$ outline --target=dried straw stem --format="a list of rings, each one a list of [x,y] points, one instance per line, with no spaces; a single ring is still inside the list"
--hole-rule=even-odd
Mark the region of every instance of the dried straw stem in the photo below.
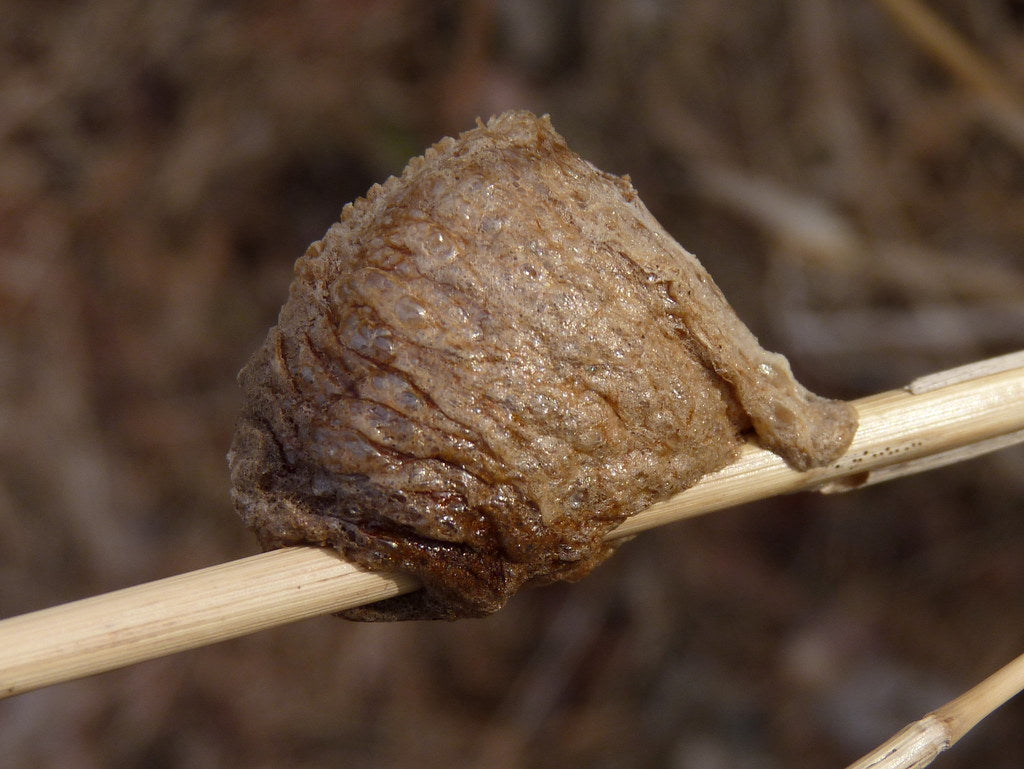
[[[932,763],[935,758],[954,744],[987,715],[1024,689],[1024,654],[1011,662],[962,695],[906,727],[873,751],[851,765],[846,769],[922,769]]]
[[[907,35],[979,97],[987,108],[993,126],[1020,149],[1024,151],[1024,102],[1017,90],[997,69],[960,34],[920,0],[877,0],[878,4],[887,10]]]
[[[0,698],[246,634],[269,627],[365,604],[417,589],[416,581],[403,574],[370,574],[350,564],[328,549],[300,547],[272,552],[0,621]],[[831,466],[802,473],[794,471],[775,455],[752,445],[746,446],[736,462],[680,494],[629,519],[610,536],[621,537],[668,522],[775,495],[809,489],[832,491],[858,487],[886,468],[890,477],[920,469],[919,463],[932,456],[951,462],[1024,438],[1024,352],[919,381],[909,389],[884,393],[855,402],[862,423],[848,452]]]

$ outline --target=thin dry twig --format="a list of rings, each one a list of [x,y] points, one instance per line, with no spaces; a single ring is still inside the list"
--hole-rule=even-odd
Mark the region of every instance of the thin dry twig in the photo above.
[[[299,547],[275,551],[0,621],[0,698],[246,634],[269,627],[377,601],[417,589],[417,582],[406,575],[369,573],[346,562],[330,549]],[[977,378],[961,371],[953,383],[924,392],[892,391],[855,401],[861,425],[848,452],[830,466],[801,473],[790,468],[778,456],[749,443],[735,463],[707,477],[693,487],[630,518],[610,535],[618,538],[676,520],[775,495],[808,489],[845,490],[863,485],[874,472],[1020,431],[1024,437],[1024,365],[996,371],[981,362]]]
[[[851,765],[846,769],[922,769],[932,763],[935,758],[954,744],[987,715],[1024,689],[1024,656],[1023,654],[962,695],[906,727],[880,746]]]
[[[1024,99],[1000,73],[954,29],[919,0],[875,0],[886,9],[908,35],[937,61],[979,96],[987,108],[992,125],[1020,149],[1024,151]]]

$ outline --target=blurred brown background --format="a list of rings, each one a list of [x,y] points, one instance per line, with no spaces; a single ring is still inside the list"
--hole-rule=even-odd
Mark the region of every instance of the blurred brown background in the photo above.
[[[230,510],[225,456],[239,402],[233,376],[276,317],[295,258],[335,220],[342,206],[440,137],[511,106],[548,112],[574,148],[604,170],[631,174],[646,203],[679,240],[698,254],[765,346],[787,353],[804,383],[825,394],[851,398],[902,385],[913,376],[1024,346],[1024,5],[1012,0],[931,3],[984,61],[989,82],[955,76],[875,3],[852,0],[456,2],[302,0],[291,3],[5,0],[0,25],[0,615],[10,615],[251,554],[256,545]],[[1024,453],[1019,449],[845,496],[797,496],[748,506],[644,534],[584,582],[526,592],[489,620],[361,626],[322,618],[0,702],[0,753],[4,767],[680,767],[840,767],[1024,650]],[[937,763],[941,768],[1024,766],[1024,703],[1015,701]]]

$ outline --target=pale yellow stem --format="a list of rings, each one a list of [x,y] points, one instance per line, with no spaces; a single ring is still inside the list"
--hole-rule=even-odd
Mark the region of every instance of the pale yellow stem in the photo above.
[[[988,108],[992,126],[1024,151],[1024,100],[1018,90],[960,34],[920,0],[875,0],[888,11],[904,31],[923,49],[979,97]]]
[[[1024,655],[1021,655],[992,675],[959,697],[906,727],[870,753],[851,765],[846,769],[924,769],[941,753],[953,745],[986,716],[1024,689]]]
[[[373,602],[417,589],[416,580],[402,574],[370,574],[344,561],[331,550],[301,547],[263,554],[0,621],[0,697],[129,665],[137,662],[247,634],[265,628]],[[980,376],[960,375],[953,383],[922,392],[894,391],[855,401],[862,423],[848,452],[831,466],[801,473],[794,471],[775,455],[751,444],[745,447],[737,461],[687,490],[632,517],[609,536],[622,537],[675,520],[774,495],[823,487],[831,491],[857,487],[870,479],[872,473],[947,452],[1024,431],[1024,365],[1000,364],[976,369]]]

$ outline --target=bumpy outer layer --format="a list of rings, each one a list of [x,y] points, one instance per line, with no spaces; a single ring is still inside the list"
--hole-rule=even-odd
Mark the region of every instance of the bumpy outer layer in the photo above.
[[[266,548],[303,543],[331,546],[366,568],[414,572],[426,589],[346,614],[357,619],[453,618],[491,613],[525,583],[579,578],[612,551],[601,538],[624,518],[694,483],[732,459],[747,429],[798,468],[828,462],[844,450],[856,426],[851,407],[812,395],[794,381],[785,358],[765,352],[736,317],[700,263],[669,237],[640,201],[628,180],[603,173],[569,150],[546,118],[511,111],[454,139],[446,138],[342,212],[341,220],[297,262],[289,298],[268,338],[239,375],[246,402],[230,456],[235,504]]]

